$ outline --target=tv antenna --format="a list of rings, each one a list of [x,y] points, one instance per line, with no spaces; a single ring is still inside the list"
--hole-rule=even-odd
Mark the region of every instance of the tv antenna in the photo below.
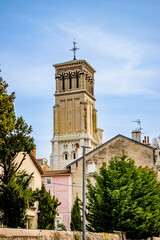
[[[138,119],[134,121],[131,122],[137,122],[139,128],[137,129],[141,131],[142,130],[141,123],[140,119]]]

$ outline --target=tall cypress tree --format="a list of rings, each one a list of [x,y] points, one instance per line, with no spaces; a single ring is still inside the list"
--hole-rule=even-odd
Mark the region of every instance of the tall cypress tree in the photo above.
[[[39,192],[38,197],[39,205],[38,222],[38,228],[41,229],[51,229],[49,230],[55,229],[55,220],[57,213],[57,207],[62,203],[58,202],[58,199],[55,199],[55,196],[52,197],[50,193],[51,192],[47,192],[44,185],[42,185],[42,187],[40,191]]]
[[[77,197],[76,196],[75,202],[72,209],[71,214],[71,220],[70,227],[72,231],[82,231],[82,225],[81,212],[80,208],[81,202],[79,198]]]
[[[25,160],[26,154],[30,152],[34,147],[33,143],[33,139],[30,135],[32,128],[28,126],[25,122],[22,117],[16,118],[14,107],[15,93],[8,94],[7,91],[8,85],[0,76],[0,214],[0,219],[6,226],[11,227],[24,226],[24,221],[26,209],[30,202],[29,196],[31,197],[32,194],[28,187],[31,175],[27,175],[24,171],[20,171],[21,166]],[[16,163],[16,158],[19,152],[24,153],[22,158],[19,163]]]

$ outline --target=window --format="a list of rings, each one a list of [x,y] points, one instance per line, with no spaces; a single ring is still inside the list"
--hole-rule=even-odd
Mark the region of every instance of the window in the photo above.
[[[68,154],[66,152],[64,155],[64,159],[67,160],[68,158]]]
[[[65,151],[62,156],[62,160],[68,160],[69,154],[68,156],[68,152]]]
[[[95,164],[89,164],[88,167],[88,174],[94,174],[96,169]]]
[[[79,88],[79,76],[77,72],[76,77],[76,87]]]
[[[52,181],[51,183],[51,178],[47,178],[46,181],[47,185],[51,185]]]
[[[62,77],[62,90],[65,90],[65,78],[63,74]]]
[[[72,89],[72,77],[70,73],[69,78],[69,88]]]
[[[76,153],[73,153],[73,159],[76,159]]]
[[[62,217],[60,216],[56,216],[55,223],[55,228],[58,229],[58,224],[62,223]]]

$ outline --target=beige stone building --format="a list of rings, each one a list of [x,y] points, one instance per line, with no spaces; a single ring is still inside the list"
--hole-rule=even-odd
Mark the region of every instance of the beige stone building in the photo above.
[[[68,164],[72,162],[76,159],[82,156],[82,150],[81,146],[88,146],[92,150],[98,146],[103,143],[103,130],[98,128],[97,127],[97,111],[95,108],[94,83],[95,82],[94,77],[95,70],[87,61],[83,60],[75,60],[57,64],[54,65],[55,69],[56,90],[55,94],[54,117],[54,130],[53,137],[51,141],[52,145],[52,151],[50,159],[51,168],[55,170],[58,169],[62,169]]]
[[[94,82],[94,75],[95,71],[91,65],[85,60],[75,60],[53,65],[55,68],[55,78],[56,84],[54,112],[54,128],[53,137],[51,141],[52,145],[52,152],[50,158],[51,168],[55,170],[60,169],[64,169],[66,166],[71,171],[72,181],[72,205],[77,194],[82,200],[82,146],[91,147],[86,149],[86,177],[93,179],[93,173],[98,170],[102,166],[102,162],[106,162],[108,164],[111,158],[121,154],[124,149],[127,155],[127,156],[133,158],[137,166],[147,166],[156,170],[159,164],[160,167],[159,155],[156,149],[151,147],[148,142],[141,143],[141,133],[138,129],[132,132],[132,139],[121,135],[118,135],[103,144],[103,130],[98,128],[97,127],[97,110],[95,109]]]
[[[41,189],[42,182],[41,177],[43,173],[43,171],[41,167],[36,158],[35,153],[31,152],[31,153],[26,155],[26,159],[23,162],[20,168],[20,170],[24,170],[29,174],[33,173],[32,180],[31,178],[30,184],[30,188],[32,188],[32,190],[39,189]],[[27,228],[32,229],[37,229],[38,227],[38,201],[36,201],[33,207],[28,207],[27,210],[26,214],[27,218]],[[23,157],[23,153],[21,152],[17,155],[16,161],[20,163]]]
[[[86,161],[86,178],[90,178],[93,182],[93,175],[95,171],[98,172],[100,167],[101,167],[103,162],[105,162],[108,164],[111,158],[121,155],[122,151],[123,149],[129,158],[130,157],[134,159],[135,160],[135,164],[138,166],[153,168],[157,171],[158,169],[157,168],[159,164],[159,157],[157,149],[153,148],[154,147],[149,146],[147,142],[143,143],[142,144],[139,140],[138,142],[137,139],[141,140],[140,131],[138,135],[137,133],[139,131],[136,131],[132,132],[132,137],[135,137],[136,139],[132,139],[119,134],[113,138],[86,154],[85,163]],[[69,169],[70,169],[72,176],[72,202],[74,202],[76,196],[78,196],[81,200],[82,198],[82,177],[83,161],[82,157],[67,165],[68,170]]]

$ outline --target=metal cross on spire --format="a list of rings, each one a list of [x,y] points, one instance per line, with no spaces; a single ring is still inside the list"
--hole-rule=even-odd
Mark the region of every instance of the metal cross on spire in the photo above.
[[[76,60],[76,52],[79,48],[76,47],[76,43],[77,44],[74,40],[73,43],[73,48],[69,50],[74,52],[74,56],[73,60]]]

